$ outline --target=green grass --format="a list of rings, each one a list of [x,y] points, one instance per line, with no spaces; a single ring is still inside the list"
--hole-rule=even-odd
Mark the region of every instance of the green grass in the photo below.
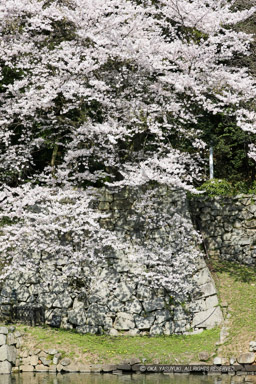
[[[229,332],[229,336],[225,344],[220,348],[219,353],[225,357],[237,356],[242,352],[248,352],[249,342],[256,339],[256,272],[255,268],[246,267],[235,263],[215,261],[212,264],[212,268],[214,272],[215,279],[219,292],[220,301],[228,303],[228,311],[230,318],[228,322]]]
[[[29,347],[46,349],[55,347],[64,355],[83,362],[102,363],[118,362],[133,357],[139,358],[147,363],[186,363],[198,361],[198,352],[207,350],[210,354],[215,352],[215,344],[219,337],[219,329],[208,330],[199,335],[183,336],[133,337],[122,336],[114,337],[105,335],[101,336],[93,335],[82,335],[69,331],[38,327],[26,327],[26,343],[29,343]],[[19,328],[24,329],[21,325]]]
[[[232,279],[228,282],[232,284],[235,282],[250,283],[256,283],[256,268],[254,268],[232,262],[227,261],[213,260],[210,267],[217,275],[218,280],[225,280],[225,275]],[[244,288],[245,287],[241,285],[241,289],[242,287]],[[225,286],[225,282],[223,281],[223,282]]]

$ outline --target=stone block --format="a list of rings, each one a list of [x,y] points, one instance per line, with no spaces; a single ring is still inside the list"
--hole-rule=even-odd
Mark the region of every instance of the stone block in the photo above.
[[[228,364],[228,359],[221,357],[215,357],[213,361],[213,364],[216,365],[224,365]]]
[[[203,332],[203,328],[199,329],[197,329],[190,331],[192,330],[189,330],[185,332],[184,331],[184,335],[194,335],[201,334]]]
[[[194,277],[193,275],[193,280],[197,281],[196,282],[199,286],[208,283],[212,281],[209,271],[207,267],[204,268],[195,273]]]
[[[85,310],[77,310],[76,309],[68,311],[68,321],[72,324],[80,326],[80,325],[84,325],[86,324],[86,320],[87,318]]]
[[[218,304],[219,303],[217,295],[212,295],[212,296],[200,298],[199,300],[196,300],[189,304],[189,309],[190,311],[195,313],[197,312],[206,311],[210,309],[212,309],[213,310]]]
[[[123,312],[125,307],[123,303],[116,299],[111,299],[113,300],[110,300],[107,304],[110,311],[115,312]]]
[[[5,327],[0,327],[0,334],[2,334],[7,335],[8,333],[8,329]]]
[[[57,298],[57,295],[52,293],[45,293],[40,295],[39,295],[38,299],[38,303],[43,305],[48,309],[53,308],[53,304]]]
[[[247,352],[249,353],[244,353],[239,356],[237,360],[239,364],[252,364],[255,360],[255,353],[253,352]]]
[[[21,358],[27,358],[29,355],[27,350],[23,351],[21,351],[19,355]]]
[[[174,326],[173,333],[176,334],[182,334],[186,332],[190,327],[190,326],[187,322],[186,320],[180,320],[175,322],[174,321]]]
[[[0,346],[5,345],[7,341],[7,339],[6,335],[2,334],[0,334]]]
[[[18,350],[23,344],[23,342],[22,338],[17,338],[16,341],[16,345],[15,345]]]
[[[7,336],[7,344],[10,345],[16,345],[17,341],[17,340],[14,335],[13,333],[9,333]]]
[[[34,367],[32,365],[26,364],[24,365],[22,365],[19,367],[20,371],[25,372],[32,372],[34,371]]]
[[[124,282],[121,282],[117,287],[115,292],[114,293],[115,297],[120,301],[122,302],[126,302],[131,298],[133,294],[133,290],[132,287],[131,287]]]
[[[155,321],[156,322],[154,323],[159,325],[165,323],[172,318],[173,314],[167,309],[165,309],[157,311],[154,313],[156,317]]]
[[[153,298],[153,294],[152,289],[148,286],[144,284],[139,283],[137,287],[137,298],[140,300],[145,300],[149,301]]]
[[[253,220],[247,221],[246,220],[243,224],[245,228],[254,229],[256,229],[256,221],[254,218]]]
[[[103,305],[99,305],[95,303],[94,303],[90,305],[86,313],[87,319],[86,324],[90,326],[96,327],[102,325],[104,325],[106,321],[106,309]]]
[[[58,351],[55,349],[48,349],[44,351],[46,354],[50,355],[54,355],[58,354]]]
[[[50,360],[49,360],[45,357],[40,355],[39,357],[39,361],[40,360],[42,364],[40,365],[49,366],[50,364]]]
[[[133,358],[129,359],[129,364],[132,366],[136,364],[141,364],[141,360],[138,358]]]
[[[72,304],[73,300],[72,299],[69,295],[65,294],[61,295],[59,295],[53,303],[53,307],[61,308],[69,308]]]
[[[120,375],[120,377],[123,373],[123,371],[121,370],[116,370],[111,373],[114,375]]]
[[[16,359],[15,366],[20,366],[21,364],[21,359],[17,357]]]
[[[250,245],[251,243],[251,239],[249,238],[238,238],[237,245],[242,245],[242,246],[246,245]]]
[[[0,374],[10,374],[12,369],[12,365],[11,363],[7,361],[2,361],[4,362],[0,362]]]
[[[164,332],[164,330],[162,326],[155,324],[150,328],[150,335],[153,336],[162,335]]]
[[[165,324],[164,329],[164,335],[168,336],[172,334],[173,334],[174,330],[174,323],[171,321],[169,321]]]
[[[31,356],[24,358],[22,358],[22,365],[30,365],[31,360],[30,357]]]
[[[254,375],[247,375],[245,379],[245,382],[249,384],[256,384],[256,376]]]
[[[59,363],[56,367],[57,372],[62,372],[63,368],[64,367],[60,364]]]
[[[6,360],[15,365],[16,359],[16,354],[17,356],[16,349],[16,348],[12,346],[4,345],[0,347],[0,361],[4,361]]]
[[[216,289],[213,281],[210,282],[205,284],[204,284],[200,286],[200,289],[202,293],[202,297],[207,297],[213,295],[217,294],[216,293]]]
[[[222,238],[224,242],[228,242],[232,240],[232,233],[225,233],[222,237]]]
[[[32,351],[31,355],[39,355],[41,351],[40,349],[36,349]]]
[[[256,341],[251,341],[249,344],[249,351],[252,352],[256,351]]]
[[[136,315],[135,318],[136,328],[138,328],[140,330],[149,330],[153,324],[155,319],[155,316],[151,316],[145,317]]]
[[[49,366],[46,366],[42,364],[38,364],[40,365],[36,365],[35,370],[37,372],[48,372],[49,370]]]
[[[56,365],[50,365],[49,368],[49,373],[56,373],[57,371]]]
[[[143,305],[145,312],[151,312],[156,310],[160,310],[164,308],[165,306],[165,302],[163,298],[156,298],[154,299],[149,301],[145,301],[144,300]]]
[[[218,343],[223,344],[225,342],[228,336],[229,335],[228,330],[227,328],[223,326],[220,331],[220,342]]]
[[[99,328],[97,326],[87,325],[81,325],[83,326],[79,326],[76,328],[77,332],[84,334],[90,333],[93,334],[97,334],[99,332]]]
[[[108,210],[110,209],[110,205],[109,202],[103,201],[101,201],[98,206],[98,209],[103,211]]]
[[[199,353],[198,356],[199,361],[207,362],[205,361],[209,360],[210,356],[210,355],[207,351],[203,351]]]
[[[34,366],[36,366],[38,363],[38,356],[36,355],[32,355],[30,358],[30,364]]]
[[[66,330],[72,330],[74,328],[73,325],[68,322],[68,318],[67,317],[63,317],[65,318],[62,318],[61,326],[60,327]]]
[[[117,365],[117,370],[127,371],[131,371],[131,365],[127,363],[122,363]]]
[[[111,317],[109,316],[105,316],[104,324],[103,325],[105,331],[106,329],[106,331],[112,328],[113,326],[113,321]]]
[[[120,312],[116,314],[118,315],[117,316],[114,324],[114,328],[118,330],[129,330],[135,328],[134,318],[133,315],[125,313],[126,312]]]
[[[179,306],[179,307],[174,308],[174,312],[173,319],[177,322],[181,321],[182,320],[187,319],[188,316],[187,313],[183,307]]]
[[[91,365],[78,364],[79,368],[79,372],[82,373],[90,373],[91,371]]]
[[[28,289],[26,287],[20,286],[20,288],[16,290],[16,297],[19,302],[25,302],[29,299],[30,295],[30,293]]]
[[[195,314],[195,315],[192,322],[192,328],[205,328],[209,329],[213,328],[217,325],[221,324],[224,321],[223,316],[220,308],[219,307],[215,307]]]
[[[79,298],[75,298],[73,302],[73,309],[80,310],[85,308],[85,306],[84,302],[82,302],[79,300],[77,299]]]
[[[68,358],[64,358],[60,361],[60,365],[65,366],[67,366],[71,364],[71,360]]]
[[[141,332],[137,329],[131,329],[125,334],[128,336],[138,336],[140,333]]]
[[[94,364],[92,365],[91,366],[91,372],[97,373],[102,372],[102,365],[98,364]]]
[[[109,335],[112,336],[119,336],[119,333],[116,329],[112,328],[111,330],[110,328]]]
[[[126,260],[116,260],[115,265],[116,271],[119,273],[129,272],[130,269],[129,265],[128,265]],[[124,298],[124,295],[123,296]]]
[[[140,301],[135,297],[133,297],[131,302],[127,302],[125,306],[126,311],[129,313],[133,313],[140,314],[142,310],[142,307]]]
[[[61,358],[61,354],[59,353],[58,353],[54,355],[53,360],[53,364],[56,365],[58,364]]]
[[[113,200],[113,196],[109,191],[105,190],[103,190],[101,196],[99,197],[99,201],[104,202],[112,202]]]
[[[102,366],[104,367],[103,368],[102,371],[105,372],[111,372],[117,369],[117,365],[106,364]]]
[[[62,371],[67,373],[80,372],[79,367],[77,364],[71,363],[69,365],[65,366],[62,365]]]

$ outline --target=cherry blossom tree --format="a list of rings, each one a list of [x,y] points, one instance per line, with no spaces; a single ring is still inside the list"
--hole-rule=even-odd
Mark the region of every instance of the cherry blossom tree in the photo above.
[[[246,107],[251,104],[255,94],[254,82],[245,68],[228,67],[228,61],[235,55],[248,54],[251,37],[241,32],[234,32],[230,26],[250,16],[256,9],[239,12],[232,11],[232,2],[201,0],[194,1],[180,0],[160,1],[144,4],[124,0],[106,1],[39,1],[35,0],[9,1],[0,7],[1,31],[1,67],[2,71],[1,102],[1,173],[3,182],[15,179],[15,183],[31,177],[50,175],[58,182],[73,180],[80,183],[108,178],[112,181],[125,178],[122,174],[132,167],[141,168],[154,157],[159,163],[163,159],[171,164],[170,156],[184,161],[184,154],[175,148],[170,138],[174,135],[186,138],[197,150],[204,146],[196,129],[196,121],[204,113],[213,114],[222,113],[235,116],[239,126],[249,132],[255,132],[255,113]],[[190,155],[190,175],[198,176],[198,160]],[[176,174],[177,161],[173,165],[163,171]]]
[[[6,0],[0,7],[0,125],[0,176],[2,184],[1,206],[4,211],[2,217],[8,216],[12,223],[4,227],[0,242],[6,258],[13,259],[18,267],[21,263],[21,254],[15,250],[15,243],[19,244],[29,236],[30,249],[48,246],[51,238],[53,253],[64,251],[59,239],[67,223],[79,235],[79,223],[93,232],[91,244],[95,244],[96,235],[100,238],[97,214],[88,208],[90,186],[112,185],[117,186],[131,185],[138,186],[152,181],[193,191],[193,183],[201,177],[202,151],[207,145],[197,123],[204,115],[209,117],[219,114],[232,116],[238,126],[249,134],[255,132],[255,112],[252,107],[255,96],[255,82],[246,69],[229,65],[229,61],[240,55],[248,55],[252,36],[232,30],[232,25],[249,18],[255,11],[255,7],[244,11],[235,11],[233,1],[221,0],[168,0],[148,1],[116,0]],[[34,193],[46,211],[53,223],[50,228],[40,212],[30,213]],[[65,216],[59,202],[63,194],[79,202],[66,206]],[[72,244],[79,248],[91,248],[76,237]],[[37,231],[32,235],[36,225],[45,236],[45,244]],[[114,234],[104,232],[103,237],[106,241]],[[73,253],[68,248],[72,245],[64,243],[68,254]],[[22,261],[26,266],[29,258],[27,254]],[[187,264],[191,264],[191,259],[187,256]],[[74,254],[79,259],[80,252]]]
[[[189,220],[178,212],[176,208],[167,205],[160,210],[155,208],[159,202],[159,193],[158,188],[147,188],[143,195],[139,189],[136,193],[142,197],[137,197],[130,220],[135,223],[138,221],[138,212],[142,212],[144,216],[138,239],[127,239],[123,232],[110,230],[100,224],[101,220],[110,219],[110,212],[101,212],[92,208],[97,200],[97,190],[88,187],[86,191],[80,190],[63,189],[43,186],[34,186],[27,183],[16,188],[14,193],[13,188],[7,187],[0,194],[2,212],[0,218],[5,221],[0,237],[1,247],[1,258],[6,261],[1,272],[1,281],[14,273],[25,274],[29,271],[39,272],[43,268],[45,275],[52,275],[52,268],[62,271],[62,282],[67,282],[75,287],[77,282],[82,282],[88,290],[98,279],[98,272],[109,268],[109,262],[120,258],[129,267],[133,277],[133,281],[141,282],[142,278],[150,283],[152,289],[165,288],[178,301],[184,301],[184,297],[195,290],[195,285],[191,277],[196,270],[195,259],[200,258],[200,251],[195,248],[195,242],[199,237]],[[156,236],[160,226],[162,235],[161,244],[156,241]],[[144,244],[140,237],[146,237],[149,230],[152,234]],[[169,241],[164,241],[165,236]]]

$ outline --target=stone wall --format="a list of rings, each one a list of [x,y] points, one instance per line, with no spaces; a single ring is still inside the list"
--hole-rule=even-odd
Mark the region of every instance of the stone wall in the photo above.
[[[22,342],[21,333],[15,330],[15,327],[9,327],[9,329],[5,327],[0,327],[0,375],[5,374],[9,374],[12,372],[12,368],[17,364],[17,349],[20,348]]]
[[[182,265],[185,260],[179,259],[180,278],[184,278],[190,284],[191,290],[183,293],[178,285],[171,290],[163,287],[155,287],[145,276],[145,270],[151,268],[151,260],[140,262],[137,253],[141,246],[149,252],[166,252],[175,258],[180,249],[187,246],[183,242],[188,238],[188,254],[193,253],[197,248],[196,242],[193,243],[185,228],[177,228],[177,218],[186,220],[189,233],[192,224],[184,192],[163,187],[147,187],[149,190],[137,189],[125,189],[119,192],[102,190],[93,203],[95,209],[107,213],[108,217],[101,219],[101,225],[113,232],[128,244],[127,248],[119,252],[115,252],[110,248],[106,249],[106,256],[94,272],[94,279],[90,275],[90,269],[84,269],[85,273],[81,282],[63,279],[63,272],[68,266],[68,260],[54,255],[34,253],[34,270],[15,273],[5,282],[0,295],[1,318],[7,318],[18,311],[40,308],[44,310],[46,323],[52,326],[76,330],[82,333],[99,333],[137,335],[143,334],[158,335],[163,334],[167,335],[185,333],[192,330],[197,331],[206,328],[211,328],[222,321],[222,314],[218,304],[218,300],[214,283],[202,255],[198,252],[191,273]],[[147,192],[153,194],[153,206],[144,201]],[[171,257],[166,263],[165,268],[162,273],[168,275],[172,261]],[[163,256],[159,253],[159,260]]]
[[[256,262],[256,195],[239,195],[234,197],[194,197],[190,203],[190,207],[194,223],[198,230],[201,232],[206,250],[210,256],[217,256],[224,260],[232,261],[255,266]]]

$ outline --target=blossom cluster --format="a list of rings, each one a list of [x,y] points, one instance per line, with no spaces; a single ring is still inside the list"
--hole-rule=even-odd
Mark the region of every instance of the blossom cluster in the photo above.
[[[162,0],[145,2],[130,0],[6,0],[0,7],[0,178],[2,183],[1,202],[2,216],[11,221],[6,224],[0,237],[1,253],[6,260],[11,260],[19,268],[28,266],[29,254],[34,250],[56,254],[68,254],[73,275],[81,273],[84,257],[101,260],[103,253],[97,250],[97,244],[104,242],[124,246],[118,238],[99,227],[97,214],[89,206],[91,185],[137,186],[152,182],[193,190],[194,181],[200,179],[202,162],[201,152],[206,146],[196,128],[197,121],[205,114],[222,114],[233,117],[240,128],[248,133],[255,133],[256,115],[251,106],[256,94],[255,82],[246,68],[239,68],[230,64],[230,59],[240,55],[249,55],[252,36],[233,30],[231,26],[248,18],[256,11],[255,6],[245,11],[236,11],[232,0]],[[173,137],[190,142],[192,150],[186,152],[175,144]],[[187,265],[191,264],[190,249],[176,253]],[[137,258],[143,260],[143,253],[138,251]],[[153,251],[152,260],[161,253]],[[71,199],[65,204],[60,203],[62,199]],[[181,220],[182,226],[186,226],[185,220]],[[172,256],[167,252],[166,259]],[[70,241],[65,240],[71,234]],[[87,238],[85,232],[91,233]]]

